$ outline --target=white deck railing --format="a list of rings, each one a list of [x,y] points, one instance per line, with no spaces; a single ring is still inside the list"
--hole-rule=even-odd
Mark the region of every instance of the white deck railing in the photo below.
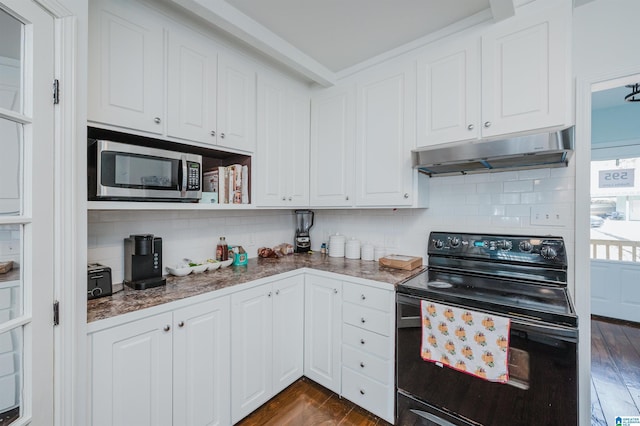
[[[611,240],[591,239],[591,259],[612,260],[636,262],[640,262],[640,241]]]

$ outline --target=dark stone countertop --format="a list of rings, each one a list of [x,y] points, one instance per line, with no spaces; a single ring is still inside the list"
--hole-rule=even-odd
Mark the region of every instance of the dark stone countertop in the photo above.
[[[133,290],[125,286],[125,289],[113,295],[91,300],[87,304],[87,319],[88,323],[187,298],[291,271],[302,268],[307,268],[385,283],[397,285],[424,271],[424,266],[410,271],[394,269],[379,266],[378,262],[334,258],[319,254],[296,254],[276,259],[253,258],[244,266],[232,266],[199,274],[191,274],[184,277],[167,276],[167,285],[145,290]]]

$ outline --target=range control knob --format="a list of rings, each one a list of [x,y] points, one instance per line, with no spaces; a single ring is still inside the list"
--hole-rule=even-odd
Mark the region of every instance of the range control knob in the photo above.
[[[533,248],[532,244],[528,241],[522,241],[519,243],[519,247],[520,251],[525,252],[530,252]]]
[[[444,247],[444,242],[441,240],[433,240],[433,247],[437,249],[440,249]]]
[[[459,246],[461,241],[460,242],[460,238],[456,237],[451,237],[449,240],[449,245],[454,248]]]
[[[502,250],[507,251],[511,250],[512,248],[512,242],[509,240],[501,240],[497,242],[497,247]]]
[[[549,260],[554,259],[557,257],[557,253],[556,249],[550,246],[546,245],[542,247],[540,251],[542,257]]]

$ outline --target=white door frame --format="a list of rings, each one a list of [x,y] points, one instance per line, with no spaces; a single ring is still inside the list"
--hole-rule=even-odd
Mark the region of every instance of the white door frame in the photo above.
[[[87,371],[86,304],[86,243],[87,239],[86,186],[86,143],[82,143],[86,138],[86,27],[79,23],[87,20],[86,12],[88,6],[85,1],[83,16],[77,16],[65,6],[65,0],[34,0],[52,15],[55,21],[55,68],[54,75],[60,82],[60,103],[55,107],[54,138],[55,149],[54,160],[55,177],[54,192],[54,241],[55,247],[54,296],[60,303],[60,325],[54,329],[54,426],[87,424],[87,396],[88,392]]]
[[[632,75],[640,74],[640,66],[595,75],[577,76],[576,81],[576,142],[575,151],[576,173],[575,208],[575,298],[575,306],[579,319],[579,425],[591,424],[591,330],[590,317],[591,313],[590,250],[590,224],[589,220],[590,202],[591,134],[591,94],[594,89],[603,88],[608,84]],[[625,83],[617,82],[617,86]]]

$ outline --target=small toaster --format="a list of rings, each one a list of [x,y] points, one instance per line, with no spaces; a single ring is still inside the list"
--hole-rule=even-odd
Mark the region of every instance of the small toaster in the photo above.
[[[90,263],[88,266],[88,283],[87,294],[88,300],[110,295],[112,294],[112,287],[111,268],[97,263]]]

